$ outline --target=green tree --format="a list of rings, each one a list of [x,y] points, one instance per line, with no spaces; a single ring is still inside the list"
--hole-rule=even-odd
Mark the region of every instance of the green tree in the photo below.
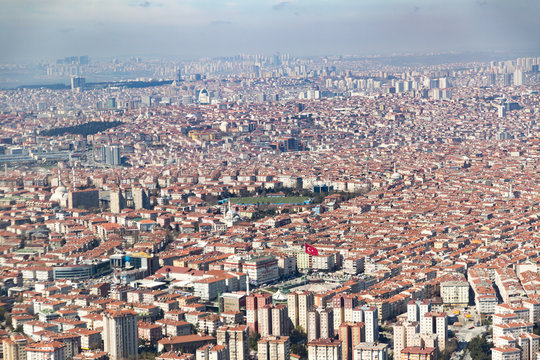
[[[307,346],[307,335],[301,326],[297,326],[296,328],[291,331],[290,336],[291,348],[291,352],[301,357],[301,359],[307,359],[308,355]]]
[[[540,322],[538,322],[534,324],[533,333],[536,335],[540,335]]]
[[[485,333],[483,336],[478,336],[472,339],[468,344],[467,349],[472,359],[473,360],[491,360],[491,349],[493,346],[493,344],[488,343]]]
[[[259,341],[261,337],[259,333],[254,333],[249,336],[249,346],[252,350],[256,351],[257,350],[258,342]]]

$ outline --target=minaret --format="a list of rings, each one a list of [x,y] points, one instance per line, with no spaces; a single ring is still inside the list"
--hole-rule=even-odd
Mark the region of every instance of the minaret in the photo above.
[[[58,174],[58,187],[62,186],[61,176],[60,171],[60,167],[57,168],[58,172],[57,170]]]
[[[508,194],[508,198],[511,199],[515,198],[514,197],[513,187],[513,183],[511,182],[510,182],[510,186]]]

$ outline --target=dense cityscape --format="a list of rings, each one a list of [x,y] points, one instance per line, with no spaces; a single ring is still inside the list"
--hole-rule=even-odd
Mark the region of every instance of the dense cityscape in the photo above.
[[[135,58],[99,60],[81,54],[18,70],[32,75],[38,85],[9,87],[0,90],[0,304],[0,348],[4,360],[248,360],[540,360],[540,212],[540,86],[539,57],[504,58],[488,61],[441,61],[445,55],[378,57],[300,57],[278,53],[180,61]]]

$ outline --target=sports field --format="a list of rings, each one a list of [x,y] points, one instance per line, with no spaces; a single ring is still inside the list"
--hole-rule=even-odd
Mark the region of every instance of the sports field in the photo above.
[[[269,204],[301,204],[308,203],[311,199],[310,197],[300,196],[291,196],[287,197],[239,197],[237,198],[235,197],[227,199],[233,204],[246,205],[251,205],[262,204],[260,205]],[[228,202],[226,200],[222,202]]]

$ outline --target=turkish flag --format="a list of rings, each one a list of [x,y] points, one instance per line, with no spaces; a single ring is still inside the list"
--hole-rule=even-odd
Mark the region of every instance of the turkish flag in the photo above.
[[[313,256],[317,256],[319,255],[318,250],[314,247],[305,243],[305,253],[306,253]]]

